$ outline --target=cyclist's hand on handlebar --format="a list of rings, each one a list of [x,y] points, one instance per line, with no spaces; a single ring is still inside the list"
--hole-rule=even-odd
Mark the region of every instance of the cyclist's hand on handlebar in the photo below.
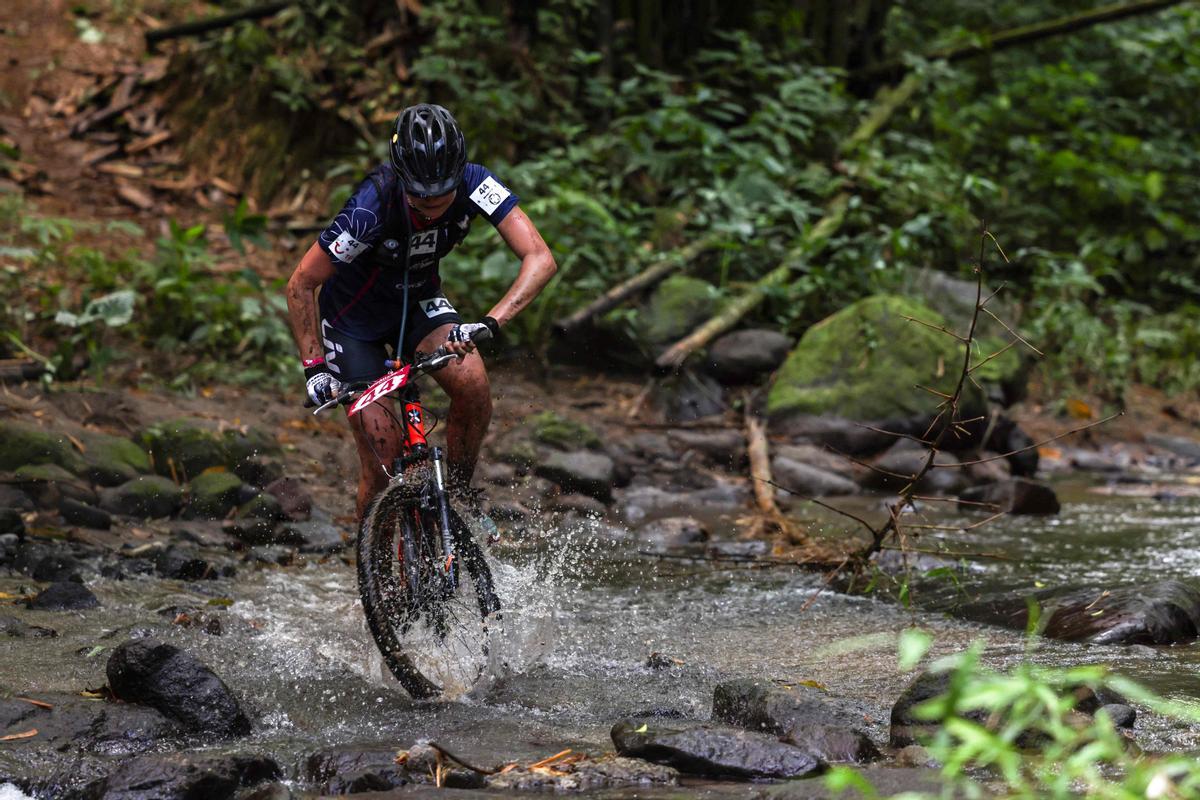
[[[342,385],[323,362],[318,364],[305,367],[306,387],[308,398],[313,404],[319,406],[323,405],[336,397],[340,391]]]
[[[460,323],[455,325],[448,335],[445,349],[461,358],[475,349],[476,342],[497,337],[499,333],[498,323],[492,317],[484,317],[483,322],[473,323]]]

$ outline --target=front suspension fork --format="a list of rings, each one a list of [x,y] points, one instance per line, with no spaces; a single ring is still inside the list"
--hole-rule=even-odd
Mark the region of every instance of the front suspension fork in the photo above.
[[[458,573],[454,546],[446,488],[444,458],[442,448],[434,446],[431,450],[431,463],[434,480],[435,510],[439,517],[443,560],[441,567],[447,595],[453,594],[457,589],[457,581]]]

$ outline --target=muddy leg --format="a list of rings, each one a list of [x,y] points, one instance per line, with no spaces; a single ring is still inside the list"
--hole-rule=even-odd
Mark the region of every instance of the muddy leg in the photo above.
[[[484,436],[490,422],[492,407],[489,382],[482,358],[476,350],[460,361],[454,362],[432,375],[451,399],[447,423],[447,459],[451,486],[465,486],[469,483],[474,471]],[[446,341],[451,325],[443,325],[431,332],[416,349],[426,352],[431,352]]]
[[[360,463],[356,510],[360,524],[372,499],[387,485],[388,477],[383,468],[391,469],[393,459],[401,455],[403,446],[403,429],[387,412],[381,404],[387,403],[391,409],[391,400],[386,398],[370,406],[349,420],[357,447]]]

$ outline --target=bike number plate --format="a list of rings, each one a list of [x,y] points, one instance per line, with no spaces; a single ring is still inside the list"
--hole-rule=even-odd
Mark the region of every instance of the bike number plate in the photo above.
[[[400,369],[385,375],[372,384],[350,407],[348,416],[354,415],[386,395],[404,386],[407,382],[409,376],[410,366],[406,365]]]

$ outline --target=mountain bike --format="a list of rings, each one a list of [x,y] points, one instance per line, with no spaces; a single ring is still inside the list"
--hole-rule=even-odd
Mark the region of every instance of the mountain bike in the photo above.
[[[415,699],[431,698],[452,690],[468,690],[478,682],[488,665],[490,625],[499,621],[500,602],[484,552],[447,495],[444,453],[426,440],[425,416],[415,379],[421,374],[434,372],[458,357],[441,347],[431,355],[417,354],[412,363],[385,362],[391,371],[372,383],[344,386],[338,397],[317,408],[315,414],[337,405],[347,405],[349,418],[376,402],[394,394],[399,401],[404,439],[402,454],[392,462],[387,487],[373,500],[357,535],[357,573],[359,590],[368,626],[389,670]],[[473,340],[482,341],[488,332],[481,331]]]

